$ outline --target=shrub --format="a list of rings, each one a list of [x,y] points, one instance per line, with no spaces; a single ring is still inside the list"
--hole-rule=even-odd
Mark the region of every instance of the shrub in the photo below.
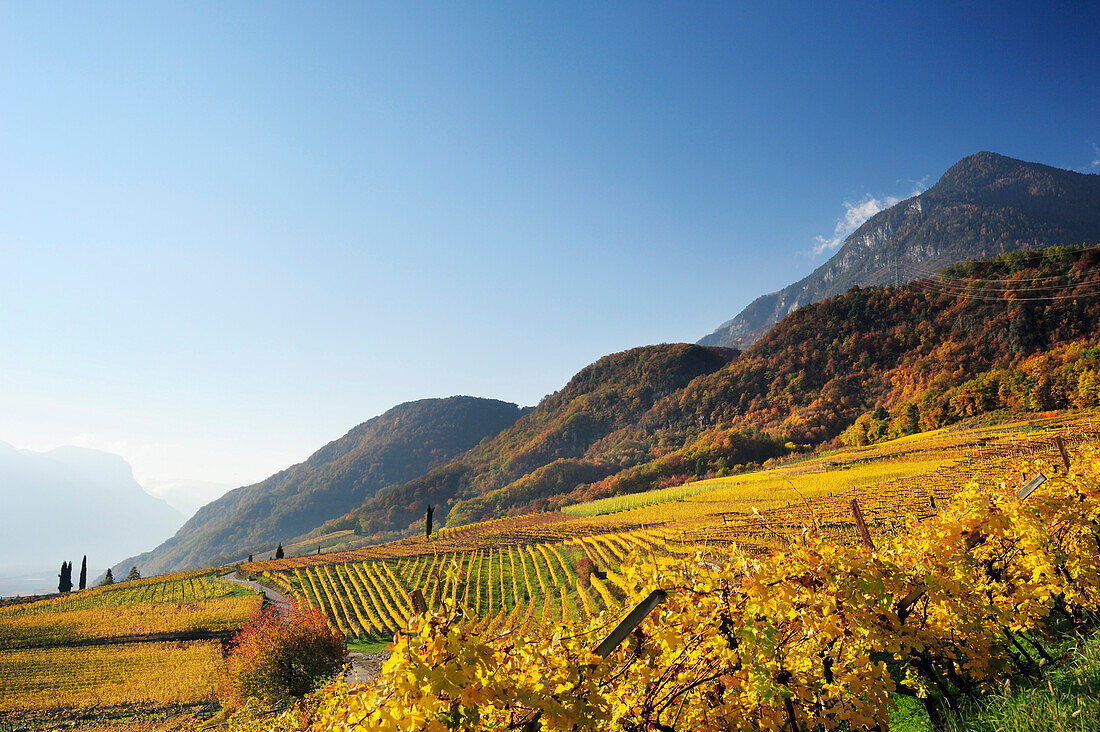
[[[590,577],[596,568],[592,560],[587,557],[582,557],[574,561],[574,569],[581,583],[586,586],[590,583]]]
[[[332,628],[321,611],[299,605],[291,608],[288,618],[266,605],[235,637],[227,660],[228,678],[223,701],[237,706],[252,697],[271,703],[301,698],[341,672],[347,660],[347,641],[340,632]]]

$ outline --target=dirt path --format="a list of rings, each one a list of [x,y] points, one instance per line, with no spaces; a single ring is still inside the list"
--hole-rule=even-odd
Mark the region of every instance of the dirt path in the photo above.
[[[288,616],[291,610],[292,603],[289,597],[278,592],[271,588],[253,581],[238,578],[235,572],[231,572],[221,577],[225,580],[251,589],[260,592],[266,600],[274,605],[282,616]]]
[[[382,664],[389,656],[388,652],[373,654],[349,653],[350,667],[345,677],[346,682],[350,684],[361,683],[368,683],[378,677]],[[234,571],[222,576],[225,580],[251,589],[260,592],[267,601],[273,604],[284,618],[289,615],[293,606],[291,598],[265,585],[253,581],[238,578]]]

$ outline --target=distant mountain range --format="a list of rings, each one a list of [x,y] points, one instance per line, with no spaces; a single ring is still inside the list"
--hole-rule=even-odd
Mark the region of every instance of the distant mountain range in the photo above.
[[[56,580],[48,580],[58,571],[62,561],[72,561],[78,567],[84,554],[88,556],[90,566],[101,572],[119,557],[156,545],[181,525],[185,517],[162,500],[149,495],[134,479],[130,465],[118,455],[77,447],[62,447],[43,453],[20,450],[0,442],[0,480],[4,504],[0,516],[0,575],[46,574],[47,586],[0,587],[0,594],[17,590],[36,591],[56,586]]]
[[[513,424],[524,412],[517,405],[496,400],[460,396],[443,399],[429,399],[402,404],[350,430],[347,434],[318,450],[308,459],[256,484],[236,489],[200,509],[177,533],[150,552],[119,562],[116,569],[124,570],[134,563],[145,573],[237,561],[253,551],[263,550],[304,533],[367,502],[383,489],[404,483],[444,463]]]
[[[973,259],[982,259],[1016,249],[1100,242],[1100,175],[1083,174],[1014,159],[989,152],[980,152],[955,163],[932,188],[874,215],[848,237],[834,256],[808,276],[782,290],[759,297],[732,319],[697,342],[702,345],[749,347],[794,309],[846,291],[851,287],[902,283],[931,275],[948,264]]]

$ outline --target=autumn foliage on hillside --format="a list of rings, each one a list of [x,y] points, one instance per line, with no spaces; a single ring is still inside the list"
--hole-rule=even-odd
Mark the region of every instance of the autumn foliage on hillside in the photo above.
[[[1036,411],[1097,405],[1098,341],[1100,314],[1100,248],[1052,248],[1034,252],[1015,251],[991,260],[955,265],[934,281],[917,281],[905,286],[857,289],[795,311],[745,353],[680,344],[641,348],[599,360],[506,431],[449,464],[382,495],[328,528],[347,528],[357,523],[367,534],[404,529],[417,521],[426,502],[447,507],[447,526],[637,491],[742,469],[785,454],[838,440],[871,441],[944,425],[993,410]]]
[[[492,632],[454,607],[413,617],[395,641],[380,678],[367,688],[330,687],[305,714],[284,715],[280,729],[337,730],[493,730],[539,728],[545,731],[665,732],[669,730],[885,730],[898,696],[924,705],[936,729],[945,729],[964,702],[1039,672],[1055,659],[1054,630],[1085,626],[1100,607],[1100,449],[1086,443],[1065,462],[1019,461],[1001,479],[985,474],[960,489],[951,502],[925,521],[910,520],[903,532],[876,545],[831,543],[809,526],[786,547],[765,556],[728,547],[720,553],[649,559],[635,551],[619,570],[627,597],[620,610],[560,623],[555,633],[536,636]],[[592,652],[620,616],[658,588],[665,598],[605,657]],[[1020,497],[1019,474],[1036,471],[1052,477],[1033,492]],[[247,729],[272,729],[267,719]]]

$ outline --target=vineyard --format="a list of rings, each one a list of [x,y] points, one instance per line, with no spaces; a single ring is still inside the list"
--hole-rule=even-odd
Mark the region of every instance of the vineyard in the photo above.
[[[59,708],[75,709],[132,705],[166,705],[192,702],[210,698],[214,692],[216,677],[210,672],[221,664],[221,645],[216,640],[166,643],[149,642],[104,646],[83,647],[77,652],[70,648],[43,648],[0,651],[0,677],[4,678],[3,689],[0,693],[0,711],[46,711]]]
[[[53,710],[190,703],[210,699],[222,664],[222,644],[250,618],[260,599],[216,576],[214,570],[204,569],[99,587],[0,608],[0,709],[0,713],[46,712]]]
[[[390,636],[416,614],[409,596],[419,590],[429,610],[458,605],[480,620],[478,628],[491,632],[517,628],[529,633],[575,617],[588,617],[617,606],[622,588],[615,583],[619,576],[609,568],[618,566],[631,551],[666,554],[670,551],[661,530],[641,530],[583,537],[552,543],[535,543],[512,546],[490,546],[468,551],[441,552],[397,559],[308,566],[288,571],[263,573],[266,579],[284,591],[303,598],[311,607],[320,608],[347,636]],[[607,569],[603,572],[578,572],[576,568],[581,557]],[[600,579],[600,573],[609,579],[610,587]]]
[[[873,535],[886,538],[905,532],[908,519],[930,517],[974,477],[1001,473],[1012,461],[1058,458],[1055,437],[1072,450],[1098,434],[1088,415],[1078,418],[1057,418],[962,430],[940,430],[872,446],[849,448],[822,456],[809,456],[761,472],[725,477],[570,507],[571,511],[506,518],[438,531],[431,540],[421,537],[347,552],[254,563],[244,567],[276,588],[322,610],[349,638],[389,638],[416,614],[409,596],[419,590],[429,611],[460,606],[482,632],[536,634],[553,630],[560,622],[583,619],[620,608],[627,591],[620,569],[632,551],[648,558],[706,556],[720,558],[731,548],[757,555],[784,548],[810,527],[828,540],[848,543],[857,540],[849,502],[857,498]]]
[[[985,687],[1027,654],[1004,655],[1002,625],[1029,650],[1050,607],[1047,590],[1021,597],[1024,576],[1082,577],[1069,586],[1087,603],[1091,554],[1059,569],[1021,562],[1018,545],[1046,558],[1046,514],[1026,514],[1003,498],[1040,469],[1052,480],[1026,506],[1071,521],[1058,497],[1073,489],[1092,502],[1094,461],[1067,473],[1069,456],[1095,455],[1100,433],[1088,415],[917,434],[890,442],[789,459],[762,470],[575,506],[572,511],[524,515],[439,530],[434,535],[342,552],[244,564],[240,570],[322,612],[347,638],[398,640],[378,688],[403,702],[397,714],[416,720],[435,708],[400,682],[426,669],[424,653],[441,660],[453,688],[478,687],[479,714],[544,714],[544,729],[565,729],[587,715],[618,714],[667,722],[669,698],[645,700],[645,682],[622,673],[643,657],[678,690],[687,714],[702,724],[731,724],[777,730],[790,726],[791,715],[827,729],[880,725],[887,710],[885,690],[912,689],[935,698]],[[0,719],[81,709],[143,708],[200,702],[213,695],[226,639],[255,611],[260,598],[218,577],[221,570],[202,570],[127,582],[0,607]],[[656,586],[669,590],[665,605],[605,667],[587,654],[609,626]],[[888,680],[883,667],[860,656],[863,641],[892,649],[890,633],[900,633],[898,663],[914,663],[908,677]],[[347,698],[334,691],[318,712],[318,719],[355,708],[368,715],[369,693]],[[949,682],[941,690],[914,652],[920,646]],[[945,638],[964,631],[972,657],[958,658]],[[862,539],[853,522],[852,499],[860,506],[870,535]],[[752,691],[735,704],[726,691],[733,682]],[[480,658],[469,672],[446,664],[459,657]],[[976,566],[993,568],[971,589],[968,575]],[[805,623],[797,643],[778,630]],[[1063,562],[1081,548],[1075,543],[1047,562]],[[917,600],[896,613],[907,592]],[[548,696],[548,688],[570,689],[565,696]],[[834,681],[822,682],[824,658]],[[970,550],[990,553],[978,565]],[[921,626],[905,630],[910,613]]]
[[[497,546],[385,558],[270,570],[268,578],[295,592],[307,583],[314,599],[354,633],[358,607],[369,623],[375,602],[392,606],[386,629],[410,615],[399,591],[404,587],[429,591],[439,611],[410,617],[376,683],[358,688],[332,687],[308,714],[308,729],[441,729],[646,730],[728,729],[797,730],[887,729],[896,698],[910,698],[941,729],[959,704],[1025,676],[1040,677],[1045,663],[1057,663],[1051,628],[1077,626],[1100,610],[1100,443],[1087,420],[935,435],[890,446],[831,455],[826,466],[808,461],[785,468],[791,476],[852,470],[852,479],[835,480],[838,492],[749,513],[764,520],[779,551],[765,552],[733,541],[702,543],[666,524],[586,533],[593,523],[555,523],[559,533],[578,526],[582,531],[559,541]],[[705,524],[696,504],[757,503],[756,486],[730,481],[662,505],[670,514]],[[852,498],[867,505],[874,534],[840,542],[841,509]],[[628,608],[655,597],[656,608],[611,646],[592,652]],[[951,466],[937,466],[935,453],[952,444],[959,449]],[[621,517],[626,511],[586,517],[586,522]],[[885,467],[908,461],[913,471]],[[585,578],[585,564],[603,567]]]

